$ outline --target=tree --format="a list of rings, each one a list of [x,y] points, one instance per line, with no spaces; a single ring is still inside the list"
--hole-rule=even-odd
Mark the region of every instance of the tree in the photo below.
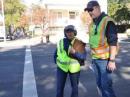
[[[21,27],[25,27],[29,25],[29,16],[27,16],[25,12],[21,15],[21,16],[19,20],[19,24],[17,24]]]
[[[4,4],[5,16],[5,24],[8,26],[11,24],[17,25],[17,21],[18,22],[20,17],[22,13],[25,9],[25,5],[22,4],[20,0],[4,0]]]
[[[32,15],[33,19],[32,20],[35,25],[38,25],[43,23],[43,19],[45,16],[45,9],[37,5],[32,5],[32,13],[33,11]]]
[[[113,2],[109,3],[108,4],[108,15],[112,17],[113,18],[114,18],[118,9],[120,9],[120,5],[121,6],[119,3],[115,2],[111,3]]]
[[[117,20],[117,23],[124,24],[129,24],[130,18],[130,11],[128,9],[124,4],[122,7],[123,8],[118,9],[115,14],[116,14],[115,17],[116,22]]]
[[[92,19],[89,14],[88,12],[82,12],[80,17],[83,24],[86,25],[90,25],[92,21]]]
[[[112,18],[116,21],[117,25],[119,34],[120,33],[125,32],[128,27],[129,29],[130,24],[129,26],[130,18],[130,12],[128,8],[128,5],[127,4],[129,3],[125,3],[129,1],[130,0],[117,0],[119,1],[113,0],[117,2],[112,2],[112,0],[110,0],[108,4],[108,12],[109,16],[114,17]]]
[[[126,4],[124,3],[112,2],[114,3],[109,3],[108,6],[108,11],[109,17],[110,15],[113,19],[114,17],[114,19],[116,22],[121,24],[124,23],[128,24],[130,20],[130,12],[126,6]]]
[[[119,3],[126,3],[130,2],[130,0],[108,0],[108,3],[118,2]]]
[[[130,2],[130,0],[120,0],[117,2],[122,3],[126,3]]]

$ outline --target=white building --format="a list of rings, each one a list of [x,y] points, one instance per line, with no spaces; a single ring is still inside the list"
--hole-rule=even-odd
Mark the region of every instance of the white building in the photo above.
[[[79,38],[84,40],[82,41],[88,42],[88,36],[86,36],[87,28],[83,28],[85,27],[81,24],[80,16],[86,6],[88,1],[91,1],[89,0],[43,0],[41,4],[42,7],[46,8],[47,12],[48,22],[49,20],[50,33],[54,35],[52,36],[50,36],[50,41],[53,41],[54,43],[58,41],[59,39],[64,37],[63,29],[67,24],[71,24],[75,25],[78,30],[78,34],[77,37],[79,37]],[[107,7],[107,0],[102,0],[104,1],[98,0],[99,4],[100,2],[101,8],[101,9],[105,11],[106,13]],[[57,29],[61,29],[59,30],[57,32]],[[56,31],[54,30],[55,28],[56,30]]]

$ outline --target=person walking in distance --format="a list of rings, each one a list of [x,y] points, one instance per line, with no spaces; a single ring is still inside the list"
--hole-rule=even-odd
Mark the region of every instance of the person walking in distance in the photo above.
[[[114,22],[112,18],[111,18],[106,14],[103,12],[101,12],[100,6],[98,2],[96,1],[89,1],[86,8],[83,10],[86,11],[89,13],[93,20],[90,26],[89,31],[89,42],[91,51],[92,59],[92,65],[94,72],[96,76],[96,81],[98,88],[99,89],[102,96],[103,97],[116,97],[116,96],[113,89],[112,83],[112,79],[111,75],[112,73],[116,68],[115,60],[117,52],[117,39],[118,41],[117,34],[117,29]]]

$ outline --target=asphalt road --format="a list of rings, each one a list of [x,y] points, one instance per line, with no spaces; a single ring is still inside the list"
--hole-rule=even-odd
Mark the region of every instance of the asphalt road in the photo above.
[[[23,97],[23,78],[25,63],[25,51],[26,47],[24,46],[20,46],[22,47],[4,47],[0,48],[0,97]],[[53,54],[56,47],[54,44],[38,44],[31,47],[32,60],[36,84],[36,88],[38,96],[39,97],[55,97],[56,93],[56,64],[54,64],[53,59]],[[120,46],[120,51],[118,56],[117,57],[116,61],[117,65],[117,69],[113,74],[113,84],[117,97],[130,97],[130,61],[129,63],[130,57],[130,43],[121,43]],[[96,86],[95,82],[95,78],[93,73],[91,69],[89,67],[91,63],[91,61],[89,53],[89,49],[87,47],[88,52],[87,61],[86,60],[86,65],[82,67],[81,74],[80,73],[79,93],[79,97],[99,97]],[[64,92],[65,97],[70,97],[71,90],[69,78],[68,77],[66,84]],[[28,88],[27,85],[26,88]]]
[[[22,96],[22,92],[23,76],[24,62],[25,52],[25,48],[13,48],[15,47],[11,48],[13,47],[9,48],[10,47],[6,48],[0,48],[0,97],[22,97],[21,94]]]

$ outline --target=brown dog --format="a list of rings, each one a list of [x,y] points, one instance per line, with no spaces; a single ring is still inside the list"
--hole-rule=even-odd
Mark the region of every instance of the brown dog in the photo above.
[[[85,46],[87,45],[80,40],[76,38],[74,39],[72,44],[74,44],[72,46],[75,50],[76,52],[83,53],[85,52]]]

